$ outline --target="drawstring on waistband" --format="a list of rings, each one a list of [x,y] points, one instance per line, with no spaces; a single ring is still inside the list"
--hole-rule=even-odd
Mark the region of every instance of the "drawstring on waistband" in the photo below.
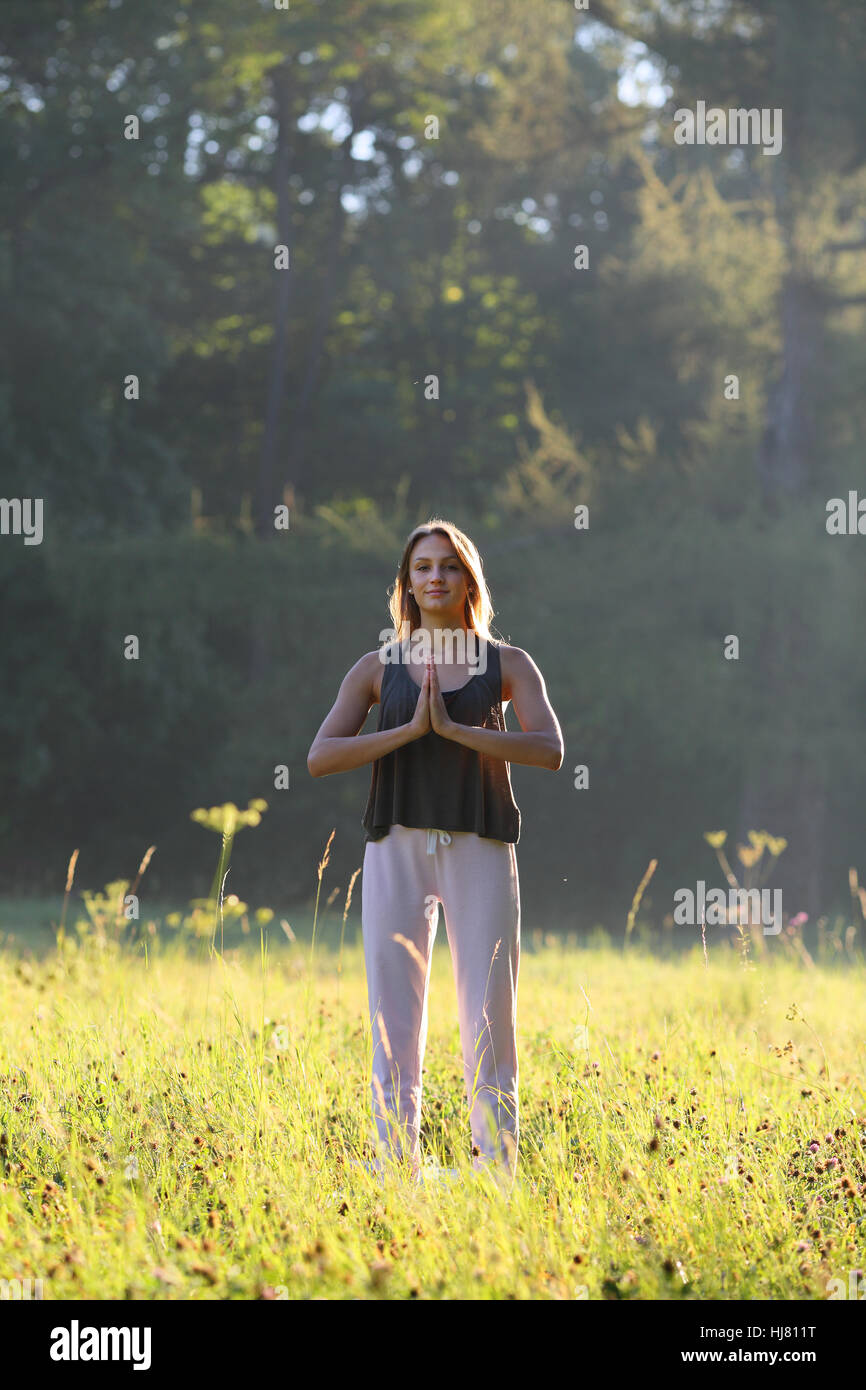
[[[432,855],[436,852],[437,842],[447,846],[451,843],[451,835],[444,830],[428,829],[427,834],[427,853]]]

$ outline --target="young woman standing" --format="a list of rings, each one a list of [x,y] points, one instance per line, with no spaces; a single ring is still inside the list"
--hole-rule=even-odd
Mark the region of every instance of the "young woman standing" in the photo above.
[[[414,529],[406,543],[389,604],[397,640],[360,658],[343,679],[336,702],[317,733],[308,756],[308,769],[317,778],[373,762],[370,792],[362,823],[367,831],[362,884],[362,925],[373,1043],[373,1107],[380,1171],[387,1156],[408,1162],[413,1178],[420,1176],[420,1124],[430,962],[441,903],[454,969],[475,1171],[490,1166],[501,1176],[514,1177],[519,1136],[516,1013],[520,940],[520,898],[516,854],[521,818],[510,787],[510,761],[558,771],[563,759],[563,738],[540,672],[524,650],[493,641],[488,628],[493,609],[478,550],[454,524],[436,518]],[[374,703],[381,705],[376,733],[359,734]],[[523,732],[508,732],[503,716],[510,702]]]

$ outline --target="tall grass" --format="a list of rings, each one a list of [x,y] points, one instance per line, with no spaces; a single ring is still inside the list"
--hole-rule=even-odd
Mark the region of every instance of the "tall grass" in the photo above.
[[[42,1278],[45,1298],[460,1298],[821,1299],[866,1261],[866,996],[863,958],[852,946],[805,959],[787,936],[768,940],[766,955],[750,957],[730,944],[732,931],[707,928],[707,958],[699,941],[677,958],[661,959],[635,931],[626,953],[597,933],[589,945],[542,930],[525,930],[519,976],[520,1137],[517,1180],[508,1196],[473,1171],[450,958],[441,932],[433,956],[421,1147],[428,1163],[460,1168],[461,1181],[417,1187],[395,1176],[383,1188],[351,1162],[370,1155],[370,1036],[362,944],[340,936],[339,953],[314,931],[311,951],[293,930],[260,916],[258,938],[232,916],[221,939],[156,923],[135,932],[62,931],[53,950],[36,960],[0,947],[0,1278]]]

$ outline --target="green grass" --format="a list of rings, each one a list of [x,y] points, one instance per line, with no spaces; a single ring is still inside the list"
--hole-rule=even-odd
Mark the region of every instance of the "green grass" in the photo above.
[[[418,1189],[396,1176],[383,1189],[350,1163],[364,1156],[370,1132],[370,1039],[362,945],[350,921],[339,962],[340,917],[319,917],[314,953],[308,936],[290,943],[275,917],[265,939],[234,927],[221,956],[159,924],[131,944],[90,934],[26,955],[20,937],[60,915],[42,905],[34,921],[0,906],[0,925],[17,938],[0,946],[0,1278],[42,1278],[45,1299],[206,1298],[826,1299],[829,1283],[866,1264],[866,994],[862,956],[851,952],[811,966],[774,939],[746,965],[717,929],[691,951],[663,960],[638,941],[627,950],[534,931],[523,938],[519,980],[520,1144],[517,1181],[508,1197],[470,1170],[470,1143],[450,960],[443,930],[434,949],[422,1138],[424,1155],[463,1171],[462,1183]]]

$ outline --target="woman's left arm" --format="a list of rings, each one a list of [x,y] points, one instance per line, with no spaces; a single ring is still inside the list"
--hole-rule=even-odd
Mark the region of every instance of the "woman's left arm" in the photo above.
[[[431,661],[430,711],[432,727],[439,734],[485,755],[520,764],[538,766],[557,771],[562,765],[564,749],[560,727],[548,699],[544,680],[538,668],[526,652],[519,648],[511,647],[501,654],[503,685],[507,686],[522,732],[501,731],[462,724],[451,719],[447,713],[439,686],[435,663]]]

